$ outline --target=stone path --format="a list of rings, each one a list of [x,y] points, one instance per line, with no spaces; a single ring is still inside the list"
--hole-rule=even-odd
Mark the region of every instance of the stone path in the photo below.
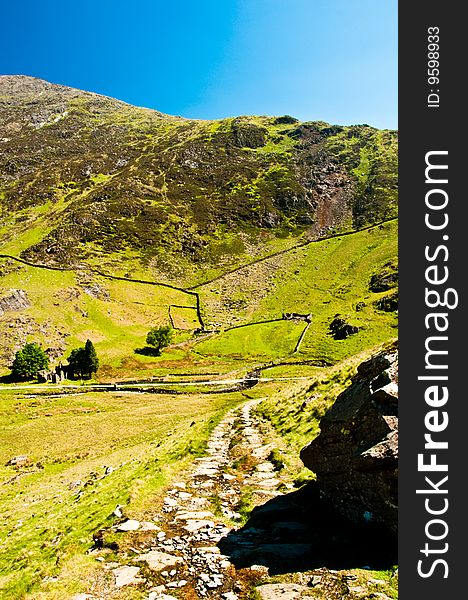
[[[336,570],[338,562],[344,557],[348,560],[356,551],[356,532],[322,501],[316,486],[304,486],[296,491],[269,459],[274,444],[265,442],[252,409],[259,400],[255,400],[229,412],[214,430],[209,440],[205,456],[195,460],[189,472],[167,490],[159,511],[152,521],[124,520],[120,505],[113,513],[121,521],[106,531],[125,541],[118,553],[118,563],[109,559],[111,551],[105,544],[91,553],[103,564],[88,592],[74,595],[71,600],[122,600],[133,598],[148,600],[247,600],[255,587],[257,597],[263,600],[294,600],[314,597],[329,600],[363,600],[369,597],[391,600],[385,593],[387,583],[349,570]],[[372,555],[374,545],[365,538],[364,545]],[[244,525],[240,513],[248,511],[248,521]]]
[[[243,584],[236,569],[227,555],[221,553],[218,543],[240,528],[239,500],[248,488],[253,504],[261,504],[283,493],[278,488],[283,484],[268,457],[272,448],[264,442],[251,411],[258,400],[247,402],[242,408],[230,411],[214,430],[208,443],[206,455],[195,460],[193,468],[184,481],[176,482],[166,493],[159,518],[153,523],[130,520],[115,526],[116,531],[128,532],[151,531],[149,541],[147,533],[145,545],[133,548],[135,555],[127,560],[128,564],[106,563],[103,567],[112,574],[111,588],[97,596],[95,591],[79,595],[76,599],[112,598],[112,587],[120,589],[130,585],[143,585],[147,591],[146,600],[169,600],[186,596],[186,592],[191,589],[191,597],[231,600],[242,598]],[[253,572],[258,578],[269,573],[265,567],[254,567]],[[236,460],[243,464],[241,468],[234,468]]]

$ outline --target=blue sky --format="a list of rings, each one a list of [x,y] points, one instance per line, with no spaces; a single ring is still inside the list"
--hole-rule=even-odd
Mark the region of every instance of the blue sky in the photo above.
[[[0,30],[0,73],[33,75],[50,81],[112,96],[130,103],[192,118],[217,118],[242,114],[293,115],[304,120],[322,120],[341,124],[364,123],[383,128],[397,128],[397,0],[172,0],[85,0],[77,1],[26,0],[22,2],[8,2],[3,6]]]

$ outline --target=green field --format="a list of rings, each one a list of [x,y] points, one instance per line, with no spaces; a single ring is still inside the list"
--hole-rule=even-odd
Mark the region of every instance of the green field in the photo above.
[[[24,341],[37,341],[45,347],[56,344],[63,348],[58,360],[65,360],[72,349],[91,339],[95,345],[101,360],[101,369],[97,376],[103,380],[160,375],[175,371],[207,371],[224,372],[284,359],[293,362],[312,360],[334,363],[395,336],[397,322],[395,313],[381,311],[376,306],[377,301],[393,291],[372,292],[369,288],[370,279],[397,256],[397,223],[393,221],[370,229],[313,243],[243,268],[197,288],[204,325],[211,334],[207,339],[193,332],[200,327],[194,293],[163,286],[105,278],[88,269],[76,271],[54,271],[6,262],[9,270],[2,279],[3,293],[19,288],[27,293],[32,306],[20,313],[31,321],[27,326],[20,325],[25,331]],[[151,326],[171,323],[176,327],[175,343],[158,358],[138,353],[145,345],[146,334]],[[329,325],[337,313],[359,328],[359,332],[343,340],[335,340],[329,333]],[[0,332],[4,348],[13,347],[19,335],[15,326],[16,313],[10,312],[0,318]],[[265,324],[261,321],[281,318],[284,312],[311,313],[312,321],[298,352],[293,351],[306,323],[300,321],[280,321]],[[8,355],[4,354],[2,369],[7,374]]]
[[[21,598],[45,578],[60,574],[62,582],[57,586],[51,585],[49,598],[64,598],[73,592],[82,591],[83,580],[96,566],[96,561],[85,556],[85,551],[93,545],[92,536],[98,529],[110,525],[118,519],[112,513],[118,504],[123,505],[125,514],[134,518],[150,518],[156,509],[158,495],[164,487],[198,455],[203,452],[205,439],[227,409],[244,400],[241,394],[175,395],[108,393],[79,393],[55,396],[8,393],[4,391],[0,396],[0,422],[2,442],[0,453],[0,510],[2,551],[0,561],[0,597],[13,600]],[[13,457],[27,456],[27,463],[19,467],[5,466]],[[109,475],[104,474],[110,466],[113,470]]]
[[[94,343],[102,364],[95,379],[102,382],[159,377],[172,381],[181,394],[143,394],[123,392],[90,392],[80,386],[71,393],[57,389],[52,396],[38,384],[27,390],[7,390],[12,385],[4,377],[0,387],[0,420],[2,443],[0,454],[0,519],[2,523],[0,597],[10,600],[60,600],[86,590],[99,566],[86,552],[93,546],[93,533],[115,522],[115,506],[124,505],[125,516],[151,520],[165,487],[201,453],[212,429],[228,409],[246,400],[242,392],[202,394],[209,389],[196,386],[197,379],[238,378],[254,367],[263,367],[263,377],[274,379],[249,390],[248,396],[265,398],[257,409],[264,422],[264,434],[274,444],[273,459],[285,463],[290,479],[300,485],[314,477],[299,461],[299,449],[316,435],[320,418],[346,384],[357,363],[383,343],[396,336],[397,313],[378,310],[377,300],[395,292],[396,287],[377,292],[370,290],[371,276],[387,272],[397,255],[397,224],[393,221],[371,229],[311,243],[245,267],[195,289],[206,330],[200,333],[194,291],[103,277],[87,267],[79,270],[53,271],[3,260],[2,295],[13,289],[24,289],[32,306],[20,311],[7,311],[0,319],[3,352],[2,373],[8,374],[8,351],[22,334],[24,341],[37,341],[45,347],[61,344],[61,360],[89,337]],[[176,328],[174,342],[157,357],[141,353],[149,327],[172,322]],[[330,322],[338,314],[360,329],[358,333],[340,341],[329,334]],[[306,322],[281,319],[283,313],[311,314],[313,318],[298,352],[293,352]],[[27,457],[23,466],[7,464],[18,455]],[[188,378],[194,383],[188,388],[176,384]],[[139,277],[150,280],[150,273],[138,273]],[[121,598],[133,598],[127,589]]]

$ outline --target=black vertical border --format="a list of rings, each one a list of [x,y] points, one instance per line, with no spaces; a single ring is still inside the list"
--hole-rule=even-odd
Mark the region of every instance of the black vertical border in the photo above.
[[[399,238],[400,290],[399,332],[400,344],[400,418],[399,546],[400,600],[468,598],[467,584],[468,538],[467,518],[468,498],[465,492],[468,481],[468,393],[465,382],[468,377],[468,333],[466,309],[468,266],[468,194],[464,180],[468,173],[467,120],[466,84],[468,78],[467,59],[468,27],[462,14],[464,6],[461,2],[427,0],[423,2],[399,2],[399,198],[400,215]],[[424,451],[425,415],[429,409],[424,399],[425,382],[418,381],[418,375],[424,374],[426,329],[424,319],[429,310],[425,305],[425,270],[428,265],[424,255],[426,244],[435,247],[440,243],[446,243],[449,251],[448,265],[450,276],[447,285],[456,289],[460,298],[457,309],[447,311],[449,316],[447,370],[439,372],[448,375],[449,399],[445,408],[449,415],[448,429],[438,437],[449,441],[449,449],[438,453],[448,461],[448,511],[444,516],[449,528],[447,538],[439,542],[427,540],[425,533],[426,524],[432,517],[425,511],[423,495],[416,494],[416,489],[428,487],[417,467],[417,455]],[[449,224],[444,232],[450,239],[442,242],[442,232],[432,232],[425,227],[425,195],[429,187],[425,182],[425,153],[433,150],[448,150],[448,208]],[[428,85],[428,27],[438,27],[440,31],[440,83],[435,86]],[[443,577],[445,569],[439,564],[431,577],[423,578],[417,572],[418,560],[425,559],[425,570],[437,558],[446,559],[448,566],[448,578]],[[420,552],[427,541],[435,548],[448,544],[447,552],[426,557]],[[441,105],[437,108],[427,108],[427,97],[431,87],[439,90]]]

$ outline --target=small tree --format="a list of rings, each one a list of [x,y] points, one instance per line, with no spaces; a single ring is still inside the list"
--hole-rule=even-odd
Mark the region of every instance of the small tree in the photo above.
[[[86,342],[84,349],[85,357],[85,372],[89,374],[90,378],[94,373],[96,373],[99,367],[99,360],[95,349],[92,341],[88,339]]]
[[[69,368],[73,375],[83,377],[84,371],[84,348],[77,348],[72,350],[68,358]]]
[[[173,335],[173,328],[169,325],[164,325],[166,326],[155,327],[150,330],[147,335],[146,339],[146,343],[151,346],[155,348],[158,353],[165,347],[166,347],[171,343]]]
[[[42,348],[36,343],[27,343],[21,350],[17,351],[13,362],[11,368],[13,378],[21,380],[31,379],[37,377],[38,371],[49,368],[49,358]]]
[[[91,377],[93,373],[96,373],[99,367],[99,360],[96,351],[92,342],[88,339],[84,347],[73,349],[68,358],[69,366],[75,375],[80,375],[80,377],[87,376]]]

